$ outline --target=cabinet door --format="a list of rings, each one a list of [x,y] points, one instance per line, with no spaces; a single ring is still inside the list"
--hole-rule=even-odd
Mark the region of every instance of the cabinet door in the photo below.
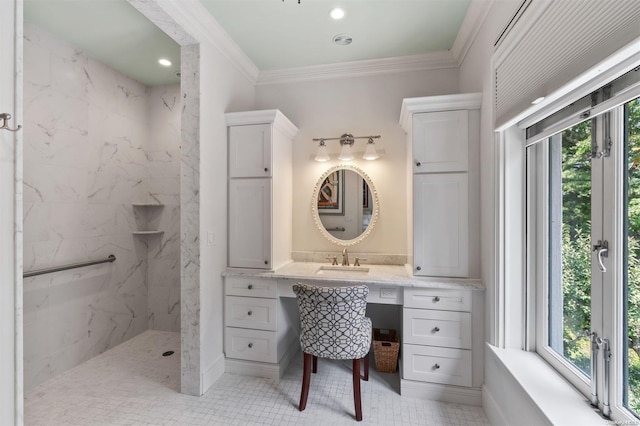
[[[466,173],[450,173],[446,174],[414,174],[414,275],[434,276],[468,277],[468,185]]]
[[[413,146],[414,160],[413,169],[414,173],[441,172],[462,172],[468,170],[468,110],[450,111],[413,114]]]
[[[259,124],[255,125],[233,126],[229,127],[229,177],[266,177],[271,176],[271,132],[272,126],[269,124]]]
[[[230,179],[229,184],[229,267],[237,267],[269,269],[271,265],[271,179],[267,178]]]

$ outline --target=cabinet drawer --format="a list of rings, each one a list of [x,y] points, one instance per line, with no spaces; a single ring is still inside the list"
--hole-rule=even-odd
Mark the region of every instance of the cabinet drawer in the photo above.
[[[467,312],[454,312],[420,309],[403,308],[403,340],[405,343],[436,346],[454,348],[471,349],[471,314]]]
[[[277,298],[277,281],[272,279],[248,278],[227,277],[225,280],[225,295],[271,298]]]
[[[225,299],[225,325],[235,327],[247,328],[276,331],[276,319],[277,299],[271,299],[247,297],[227,296]]]
[[[462,311],[471,312],[471,292],[463,290],[434,289],[412,288],[405,288],[404,299],[404,306],[410,308],[431,309],[453,311]]]
[[[471,350],[442,348],[407,344],[403,344],[403,373],[404,379],[462,386],[471,386],[472,382],[471,357]]]
[[[274,363],[278,362],[277,357],[276,332],[229,327],[225,327],[225,353],[227,358],[231,358],[262,362]]]

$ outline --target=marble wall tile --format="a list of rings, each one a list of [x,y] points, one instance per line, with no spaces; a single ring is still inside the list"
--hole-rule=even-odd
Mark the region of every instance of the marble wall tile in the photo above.
[[[116,255],[116,262],[71,270],[26,279],[24,295],[25,311],[25,382],[27,389],[150,328],[171,331],[180,331],[180,215],[181,97],[179,84],[149,88],[90,58],[82,52],[50,36],[46,31],[29,24],[25,30],[25,144],[24,221],[25,225],[24,268],[29,270]],[[164,235],[151,237],[133,236],[132,231],[162,228]],[[155,202],[165,204],[164,208],[133,208],[133,202]]]
[[[134,240],[131,231],[138,229],[131,204],[135,199],[148,197],[148,159],[147,87],[89,58],[82,52],[53,38],[43,30],[28,24],[25,29],[25,74],[24,201],[23,218],[26,229],[24,244],[24,270],[30,270],[117,255],[116,262],[38,276],[24,280],[24,353],[25,387],[29,388],[147,329],[147,249]]]
[[[163,208],[147,209],[147,226],[151,229],[163,230],[164,234],[157,238],[147,239],[148,249],[148,264],[147,273],[149,301],[148,310],[149,328],[166,331],[180,331],[180,309],[179,305],[180,283],[180,149],[181,140],[180,129],[182,108],[179,85],[153,87],[148,92],[148,109],[149,130],[148,153],[148,199],[164,204]]]
[[[200,120],[200,47],[196,44],[189,46],[183,46],[181,50],[181,88],[183,104],[181,139],[182,137],[180,210],[181,260],[181,383],[181,392],[190,395],[200,395],[201,388],[200,341],[200,201],[199,193],[200,183],[200,140],[199,136]]]

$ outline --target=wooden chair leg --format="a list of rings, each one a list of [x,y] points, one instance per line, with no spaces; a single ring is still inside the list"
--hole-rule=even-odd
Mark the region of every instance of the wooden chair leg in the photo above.
[[[369,361],[370,363],[369,355],[366,355],[364,358],[364,375],[363,379],[366,381],[370,380],[369,379]]]
[[[308,396],[310,384],[311,369],[312,359],[312,355],[303,352],[303,378],[301,394],[299,406],[299,411],[303,411],[306,407]]]
[[[312,371],[314,374],[317,373],[318,359],[318,357],[317,356],[313,356],[312,369]]]
[[[362,421],[362,409],[361,400],[360,377],[360,363],[361,359],[353,359],[353,380],[354,400],[356,419],[358,421]]]

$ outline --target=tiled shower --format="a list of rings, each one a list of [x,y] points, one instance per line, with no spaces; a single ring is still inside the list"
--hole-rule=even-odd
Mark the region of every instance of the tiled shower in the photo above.
[[[35,26],[26,23],[24,44],[24,271],[115,256],[115,262],[32,277],[24,279],[24,382],[27,390],[148,329],[179,332],[180,326],[180,86],[176,85],[147,87],[92,58]],[[133,235],[138,231],[161,231],[153,234]],[[151,204],[155,206],[136,206],[132,204]]]

